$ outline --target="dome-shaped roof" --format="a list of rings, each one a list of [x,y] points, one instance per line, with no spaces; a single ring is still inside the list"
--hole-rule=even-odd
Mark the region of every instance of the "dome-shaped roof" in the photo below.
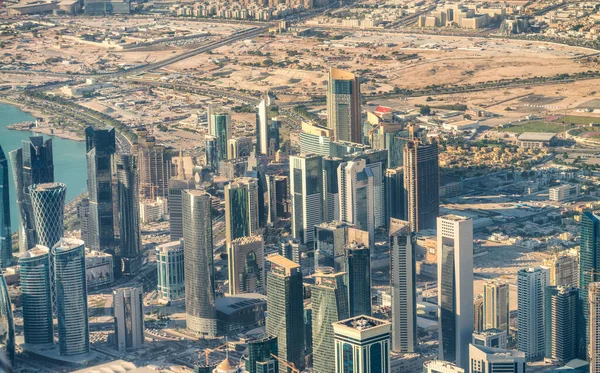
[[[214,373],[234,373],[238,372],[238,368],[234,366],[231,362],[228,357],[224,360],[218,365],[214,371]]]

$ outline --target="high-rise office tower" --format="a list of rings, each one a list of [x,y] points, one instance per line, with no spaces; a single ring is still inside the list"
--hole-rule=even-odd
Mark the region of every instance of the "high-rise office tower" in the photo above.
[[[230,113],[226,111],[218,111],[209,115],[209,134],[217,138],[217,159],[220,161],[229,159],[228,144],[231,137],[231,122]]]
[[[526,373],[526,364],[525,353],[518,351],[480,346],[471,345],[469,345],[470,365],[469,363],[471,373]]]
[[[600,218],[595,214],[588,212],[584,212],[581,217],[580,251],[579,254],[579,287],[583,290],[579,293],[581,308],[580,314],[578,318],[579,321],[578,330],[580,330],[578,344],[579,348],[578,357],[587,359],[587,347],[589,344],[589,339],[590,331],[588,323],[589,316],[588,287],[591,283],[600,281]]]
[[[404,227],[391,234],[389,239],[390,257],[391,306],[392,332],[392,351],[400,353],[412,353],[416,352],[417,338],[416,287],[416,261],[415,254],[416,240],[414,234],[410,233],[410,225],[406,221]]]
[[[509,332],[510,311],[509,306],[509,286],[507,282],[496,280],[491,280],[484,283],[484,292],[483,296],[484,300],[483,321],[483,329],[500,329]]]
[[[205,163],[208,168],[213,172],[217,172],[219,167],[218,148],[218,139],[214,136],[206,135],[205,138]]]
[[[194,183],[193,179],[187,180],[177,178],[177,179],[174,178],[169,181],[169,192],[168,203],[169,217],[170,235],[171,241],[175,241],[181,239],[183,235],[182,208],[182,195],[185,189],[194,189]]]
[[[423,373],[463,373],[466,371],[460,367],[453,363],[445,361],[439,360],[430,360],[423,363]]]
[[[438,152],[438,144],[435,142],[431,144],[424,145],[415,140],[407,142],[404,152],[404,187],[407,197],[407,219],[411,224],[411,229],[417,232],[424,229],[432,229],[436,227],[436,219],[439,214],[439,175]]]
[[[349,313],[350,317],[362,315],[371,316],[371,297],[370,252],[369,247],[362,244],[355,243],[351,243],[345,246],[346,255],[345,262],[345,270],[347,274],[348,299],[349,303]]]
[[[49,249],[46,247],[38,245],[20,256],[19,260],[23,315],[24,333],[25,344],[49,344],[53,343],[52,299],[51,272]]]
[[[405,220],[406,218],[406,194],[404,188],[404,170],[402,166],[394,169],[387,169],[385,173],[386,208],[386,224],[389,224],[390,218]]]
[[[300,246],[300,242],[298,240],[291,238],[293,239],[284,239],[280,246],[280,255],[284,256],[285,258],[294,262],[295,263],[300,265],[301,250]]]
[[[348,296],[347,289],[344,283],[345,273],[341,272],[336,272],[330,267],[321,267],[316,270],[315,279],[315,284],[311,286],[312,316],[312,337],[313,359],[313,367],[316,372],[329,373],[335,373],[335,368],[330,359],[335,355],[334,335],[332,323],[349,318],[348,307]]]
[[[156,144],[156,140],[154,136],[149,135],[143,130],[138,132],[137,156],[139,180],[139,193],[143,198],[155,200],[158,197],[167,197],[168,193],[168,182],[172,175],[172,154],[164,146]]]
[[[299,369],[304,369],[304,318],[302,272],[299,265],[279,255],[271,255],[266,258],[271,263],[271,269],[267,276],[268,313],[266,323],[266,334],[277,337],[278,349],[278,357],[292,363]],[[278,373],[288,373],[289,369],[280,363]]]
[[[115,340],[118,351],[123,352],[138,349],[144,342],[144,321],[143,298],[143,289],[141,285],[131,287],[119,288],[113,290],[113,310],[115,329]]]
[[[589,323],[590,326],[589,331],[589,342],[588,353],[590,358],[589,363],[590,361],[589,372],[592,373],[600,373],[600,332],[599,328],[600,324],[600,282],[593,282],[588,285],[589,294],[588,295]],[[580,292],[585,290],[581,289]]]
[[[484,298],[481,294],[474,297],[473,305],[474,319],[474,332],[481,332],[484,328]]]
[[[15,362],[15,329],[11,303],[7,285],[3,274],[0,274],[0,347],[0,351],[4,351],[5,355],[13,366]]]
[[[545,289],[544,323],[545,329],[545,357],[549,359],[554,359],[564,363],[576,358],[577,354],[577,311],[578,289],[571,287],[565,287],[547,286]]]
[[[277,355],[278,351],[277,341],[277,337],[272,336],[268,336],[262,339],[248,342],[248,357],[245,363],[245,370],[249,373],[274,373],[279,371],[279,365],[277,360],[270,355]]]
[[[492,347],[495,348],[506,349],[508,345],[508,335],[506,330],[494,329],[489,329],[479,332],[473,332],[472,344],[476,346]]]
[[[84,198],[77,204],[77,216],[79,220],[80,230],[80,238],[85,242],[87,247],[87,242],[93,241],[91,224],[91,219],[90,202],[88,198]]]
[[[378,123],[374,129],[370,130],[370,138],[371,148],[376,149],[383,149],[387,151],[388,155],[388,161],[385,167],[392,169],[403,166],[403,151],[407,142],[412,138],[410,131],[403,125],[398,123],[381,121],[381,119],[377,118]],[[368,117],[375,116],[374,114],[368,112]]]
[[[344,269],[345,253],[344,249],[347,242],[348,231],[349,225],[345,222],[335,221],[320,223],[314,227],[314,246],[315,268],[322,267],[333,267],[336,271],[340,272]]]
[[[235,181],[225,186],[224,190],[225,198],[225,209],[226,239],[227,247],[231,247],[231,242],[237,238],[250,236],[259,234],[259,203],[258,180],[253,178],[246,177],[236,179]]]
[[[579,283],[579,266],[578,257],[575,255],[565,255],[555,254],[554,256],[543,261],[543,266],[548,267],[550,272],[550,281],[549,286],[559,286],[576,287]]]
[[[33,210],[28,192],[30,186],[36,184],[49,183],[54,181],[54,171],[52,149],[52,140],[50,139],[44,142],[43,137],[39,136],[33,136],[26,140],[22,140],[22,148],[11,151],[9,154],[15,187],[20,220],[19,231],[19,244],[20,252],[23,253],[37,244],[37,239],[35,231],[35,226]]]
[[[391,326],[389,322],[367,316],[361,315],[334,323],[333,326],[335,342],[335,360],[335,373],[342,373],[349,372],[360,373],[371,373],[375,372],[386,373],[390,373],[390,338]]]
[[[338,141],[348,141],[356,143],[362,143],[362,137],[361,128],[362,124],[361,117],[361,107],[360,78],[354,74],[337,68],[331,68],[329,72],[329,78],[327,90],[327,126],[333,131],[334,139]]]
[[[305,244],[314,241],[314,232],[313,227],[322,222],[322,189],[323,185],[322,164],[322,157],[312,154],[290,156],[290,191],[292,211],[292,234],[294,238],[298,239]]]
[[[12,235],[10,213],[9,181],[9,172],[7,159],[1,145],[0,147],[0,196],[1,200],[0,211],[0,267],[6,267],[10,265],[12,261]]]
[[[375,163],[368,165],[364,159],[359,159],[355,161],[341,163],[338,169],[340,218],[341,220],[353,225],[362,230],[368,231],[371,237],[371,242],[374,242],[375,229],[384,225],[385,213],[376,199],[376,194],[377,186],[381,185],[382,179],[376,175],[381,175],[381,163]]]
[[[215,302],[215,287],[213,261],[212,204],[210,194],[197,190],[188,190],[183,193],[183,224],[186,228],[184,232],[185,285],[186,319],[187,329],[199,334],[214,337],[217,333],[217,326]]]
[[[277,217],[287,217],[289,213],[289,205],[288,200],[289,196],[288,185],[288,176],[275,176],[274,179],[275,186],[274,191],[275,195],[276,213]]]
[[[184,253],[183,240],[166,243],[156,247],[157,276],[157,291],[160,297],[169,301],[183,299],[185,295],[184,260]]]
[[[227,250],[228,255],[229,287],[229,294],[233,295],[245,293],[264,293],[265,283],[264,260],[264,244],[262,236],[256,235],[254,236],[241,237],[232,241],[231,245]]]
[[[238,137],[236,138],[232,138],[229,142],[229,158],[231,159],[243,157],[248,157],[252,154],[254,150],[254,146],[250,137]]]
[[[330,221],[340,221],[340,209],[339,188],[338,169],[343,160],[340,158],[325,156],[323,159],[323,221],[329,222]]]
[[[437,219],[438,299],[439,323],[439,337],[440,341],[439,354],[441,360],[455,361],[457,365],[463,368],[468,368],[468,345],[472,339],[474,317],[473,310],[473,224],[472,219],[454,215],[445,215]]]
[[[548,282],[548,272],[538,268],[519,269],[517,276],[518,306],[518,340],[517,344],[518,350],[524,352],[526,357],[527,361],[534,361],[542,359],[545,355],[544,320],[544,290]]]
[[[90,353],[87,294],[85,259],[85,252],[84,241],[77,239],[63,238],[51,249],[52,259],[53,283],[53,298],[56,310],[56,317],[58,321],[58,329],[59,351],[60,355],[67,356]]]
[[[282,125],[282,121],[279,118],[275,117],[271,119],[271,120],[268,132],[268,142],[269,140],[268,149],[268,153],[269,157],[275,157],[276,153],[280,148],[280,140],[279,129]]]
[[[29,187],[29,195],[31,200],[33,211],[38,243],[43,246],[52,247],[63,237],[64,227],[64,210],[66,191],[66,185],[62,183],[45,183],[43,184],[36,184]]]
[[[140,268],[139,255],[141,247],[141,239],[139,211],[139,195],[137,157],[124,154],[116,156],[117,181],[119,228],[119,245],[116,251],[116,260],[121,262],[121,267],[124,274],[133,274]]]
[[[104,250],[112,248],[114,244],[115,234],[113,194],[114,156],[116,149],[114,128],[110,127],[100,130],[88,127],[85,132],[86,137],[87,177],[87,183],[89,199],[89,236],[84,239],[86,246],[93,250]]]
[[[263,99],[256,107],[256,153],[268,155],[269,142],[268,137],[269,133],[268,122],[267,105],[267,100]]]

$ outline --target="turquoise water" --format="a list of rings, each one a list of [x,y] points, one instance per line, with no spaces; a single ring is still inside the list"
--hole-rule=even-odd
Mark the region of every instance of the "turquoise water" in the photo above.
[[[67,202],[87,189],[87,169],[86,160],[85,143],[81,142],[63,139],[55,137],[51,137],[53,140],[53,152],[55,181],[67,184]],[[21,111],[16,107],[0,103],[0,144],[7,157],[9,152],[21,147],[21,140],[25,140],[29,137],[36,134],[26,131],[16,131],[7,129],[6,126],[15,123],[35,120],[30,114]],[[18,227],[18,211],[16,205],[16,200],[11,170],[9,177],[9,186],[11,202],[11,220],[12,230],[16,231]],[[49,136],[44,136],[45,140]]]

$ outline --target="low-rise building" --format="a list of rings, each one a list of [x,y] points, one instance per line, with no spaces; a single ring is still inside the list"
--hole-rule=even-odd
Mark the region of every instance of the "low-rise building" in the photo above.
[[[549,193],[549,200],[556,202],[564,202],[576,200],[579,196],[580,192],[580,188],[579,184],[567,184],[559,186],[550,188]]]
[[[518,146],[526,148],[541,148],[550,146],[554,144],[556,139],[556,133],[542,132],[523,132],[518,138]]]

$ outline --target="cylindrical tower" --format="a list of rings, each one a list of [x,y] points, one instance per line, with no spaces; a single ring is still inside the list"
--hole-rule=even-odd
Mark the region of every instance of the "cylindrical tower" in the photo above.
[[[32,204],[38,244],[48,247],[53,247],[60,239],[63,235],[64,229],[64,208],[66,193],[66,185],[63,183],[53,182],[33,185],[29,187],[29,192]]]

